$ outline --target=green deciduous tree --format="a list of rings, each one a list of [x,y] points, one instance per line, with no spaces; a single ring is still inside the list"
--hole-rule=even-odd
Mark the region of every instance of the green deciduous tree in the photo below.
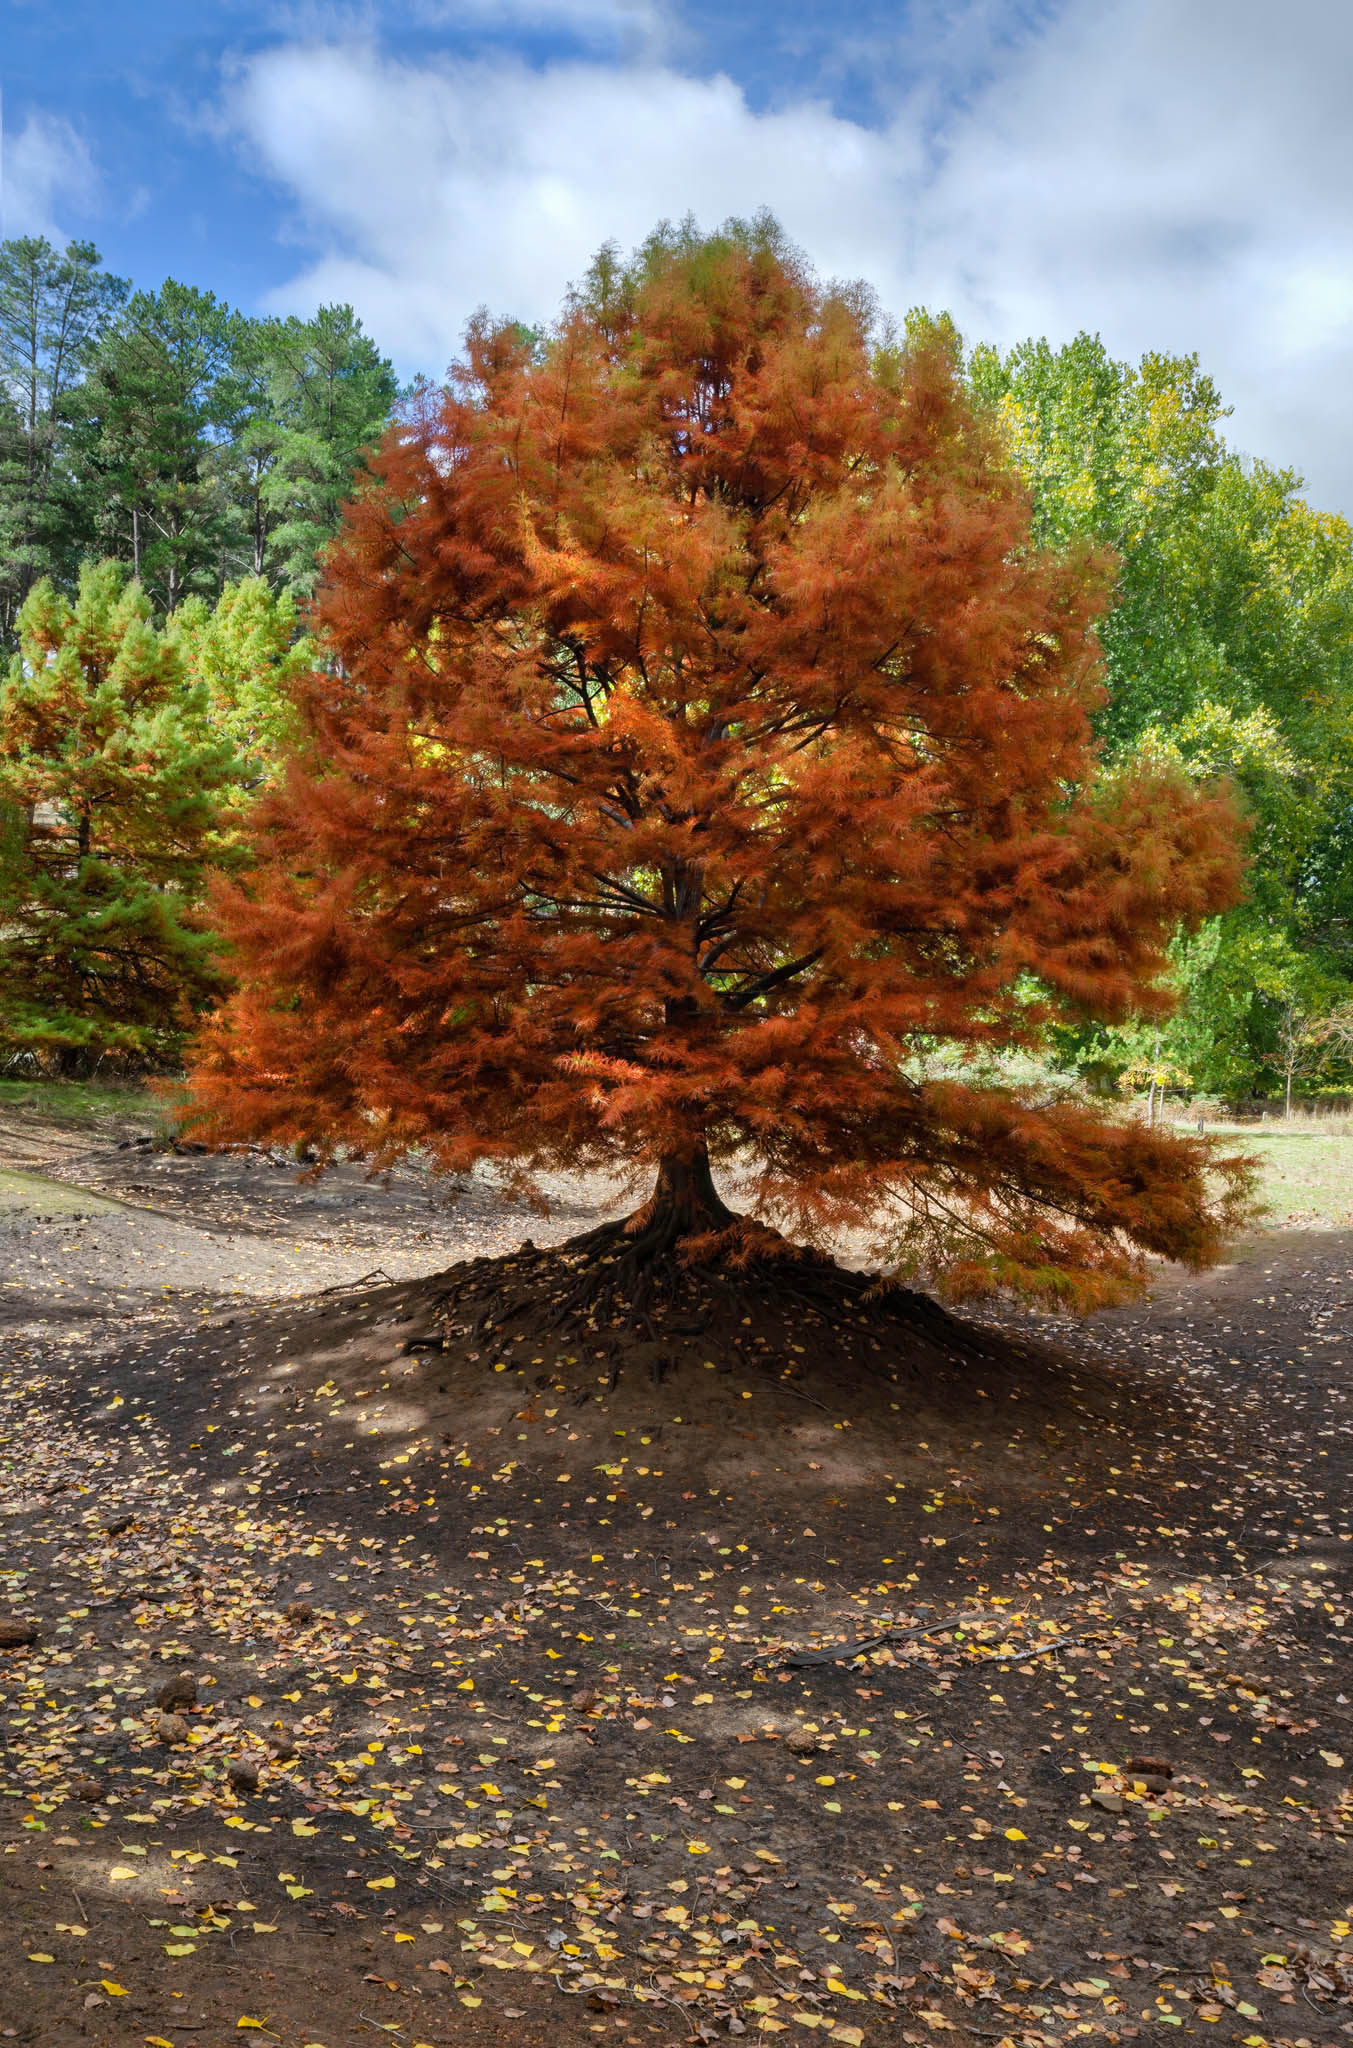
[[[1328,992],[1353,978],[1353,532],[1342,518],[1318,513],[1301,498],[1299,477],[1241,457],[1225,445],[1221,397],[1194,357],[1145,356],[1138,365],[1113,362],[1098,339],[1083,334],[1062,350],[1031,341],[1005,355],[979,347],[969,359],[970,380],[1000,420],[1008,445],[1033,488],[1036,531],[1050,545],[1108,544],[1119,558],[1114,602],[1102,626],[1110,689],[1100,720],[1110,764],[1149,749],[1169,755],[1202,783],[1222,775],[1239,787],[1252,824],[1248,898],[1215,926],[1175,948],[1183,1001],[1167,1031],[1167,1053],[1209,1089],[1249,1091],[1272,1070],[1279,1021],[1290,1005],[1311,1002],[1313,980]],[[1106,1061],[1141,1050],[1097,1035],[1078,1044],[1078,1055]]]

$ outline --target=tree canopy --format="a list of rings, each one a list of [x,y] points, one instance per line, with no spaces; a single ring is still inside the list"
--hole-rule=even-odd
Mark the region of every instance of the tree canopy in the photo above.
[[[758,1237],[715,1193],[711,1164],[750,1179],[761,1208],[803,1234],[892,1213],[902,1257],[942,1264],[955,1291],[1010,1284],[1051,1299],[1102,1300],[1133,1279],[1145,1250],[1204,1262],[1234,1217],[1244,1174],[1234,1165],[1209,1184],[1207,1147],[1046,1093],[983,1083],[962,1061],[994,1047],[1039,1045],[1053,1021],[1164,1012],[1170,940],[1235,899],[1239,833],[1231,806],[1156,755],[1099,776],[1091,720],[1103,701],[1096,627],[1111,569],[1092,548],[1039,546],[1025,490],[935,338],[875,354],[861,294],[822,289],[764,221],[711,236],[660,232],[628,267],[606,252],[547,338],[477,322],[448,391],[426,395],[388,439],[330,557],[316,612],[328,657],[300,692],[305,739],[284,787],[262,801],[249,878],[217,893],[238,990],[201,1038],[191,1088],[210,1135],[287,1137],[387,1161],[421,1145],[447,1170],[493,1161],[517,1186],[558,1165],[619,1167],[654,1188],[634,1227],[656,1244],[747,1257]],[[958,1067],[928,1076],[934,1047],[958,1049]]]
[[[1277,1057],[1283,1019],[1293,1007],[1323,1009],[1347,992],[1353,973],[1353,534],[1345,520],[1307,505],[1295,474],[1244,458],[1225,444],[1222,398],[1195,358],[1148,354],[1136,365],[1113,361],[1098,338],[1083,334],[1059,350],[1032,340],[1004,355],[979,346],[968,357],[967,374],[1033,491],[1035,531],[1049,546],[1108,545],[1117,555],[1112,602],[1101,624],[1108,693],[1096,717],[1108,766],[1147,750],[1166,754],[1196,780],[1230,777],[1251,827],[1246,896],[1211,928],[1175,946],[1175,972],[1182,999],[1164,1034],[1167,1051],[1202,1088],[1236,1095],[1262,1086]],[[1075,1061],[1123,1065],[1142,1048],[1143,1032],[1079,1030],[1064,1043]]]
[[[398,392],[393,372],[348,305],[321,306],[310,319],[250,318],[212,294],[168,279],[156,290],[136,290],[106,272],[93,245],[73,242],[62,254],[40,237],[0,243],[0,641],[12,647],[19,607],[43,575],[73,593],[83,560],[122,560],[165,614],[193,595],[213,601],[226,583],[251,574],[306,595],[313,585],[318,554],[332,533],[368,446],[381,437]]]

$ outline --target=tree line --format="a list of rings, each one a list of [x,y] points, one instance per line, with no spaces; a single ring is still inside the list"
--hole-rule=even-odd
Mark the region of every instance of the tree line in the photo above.
[[[311,320],[248,318],[208,293],[169,281],[151,293],[108,275],[92,246],[25,239],[0,245],[0,627],[9,667],[0,696],[0,1032],[5,1050],[50,1063],[172,1060],[186,1030],[225,985],[203,909],[210,875],[238,863],[249,809],[297,744],[294,680],[328,654],[302,637],[324,547],[389,421],[417,409],[349,307],[323,307]],[[875,365],[918,346],[938,347],[1032,494],[1035,544],[1101,566],[1108,594],[1099,627],[1107,686],[1096,716],[1104,788],[1148,757],[1202,785],[1229,780],[1249,822],[1244,899],[1174,941],[1178,1004],[1168,1019],[1057,1025],[1045,1055],[1057,1068],[1108,1085],[1124,1074],[1226,1096],[1349,1079],[1337,1020],[1353,999],[1353,533],[1345,519],[1313,510],[1293,473],[1247,459],[1226,442],[1223,398],[1194,356],[1115,361],[1097,338],[968,348],[946,320],[912,315],[903,334],[874,333]],[[549,340],[516,329],[518,346],[541,352]]]
[[[27,591],[44,577],[71,589],[85,560],[108,559],[126,564],[162,615],[175,612],[186,596],[215,596],[231,580],[251,574],[305,593],[313,586],[318,549],[333,531],[365,449],[382,434],[398,396],[395,375],[348,305],[323,306],[310,320],[253,318],[232,309],[212,294],[168,280],[156,291],[135,290],[103,267],[93,245],[76,241],[61,253],[40,237],[0,243],[0,635],[11,642]]]

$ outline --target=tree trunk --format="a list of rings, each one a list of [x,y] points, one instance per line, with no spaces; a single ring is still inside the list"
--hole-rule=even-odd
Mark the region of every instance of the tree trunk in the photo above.
[[[653,1193],[643,1213],[645,1232],[661,1228],[675,1239],[726,1228],[738,1219],[724,1204],[713,1181],[707,1148],[703,1137],[690,1155],[667,1155],[661,1160]]]

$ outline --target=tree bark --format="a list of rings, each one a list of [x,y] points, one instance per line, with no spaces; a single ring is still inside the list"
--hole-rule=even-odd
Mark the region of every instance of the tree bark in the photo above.
[[[687,1237],[707,1231],[724,1229],[738,1220],[721,1199],[714,1184],[706,1143],[702,1137],[690,1155],[667,1155],[661,1159],[653,1193],[646,1208],[645,1231],[666,1225],[674,1237]]]

